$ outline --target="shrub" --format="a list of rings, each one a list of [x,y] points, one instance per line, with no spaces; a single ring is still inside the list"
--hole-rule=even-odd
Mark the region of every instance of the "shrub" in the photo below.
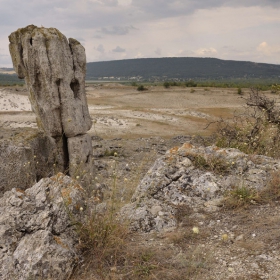
[[[197,87],[197,83],[196,83],[192,80],[188,80],[190,81],[185,82],[186,87]]]
[[[248,154],[259,154],[279,158],[280,156],[280,108],[277,106],[275,101],[270,99],[256,89],[251,89],[249,97],[244,99],[246,102],[247,107],[245,112],[236,116],[230,120],[221,119],[214,124],[216,124],[215,143],[218,147],[226,147],[237,148]]]
[[[163,86],[166,88],[170,88],[170,83],[166,81],[167,82],[164,82]]]
[[[246,207],[252,204],[257,204],[255,203],[259,200],[259,196],[257,191],[246,186],[242,186],[240,187],[235,187],[230,191],[229,191],[224,200],[224,205],[226,208],[233,209],[242,207]]]
[[[242,95],[242,89],[239,87],[237,90],[237,94]]]
[[[137,88],[138,91],[144,91],[148,89],[143,86],[144,85],[139,85]]]

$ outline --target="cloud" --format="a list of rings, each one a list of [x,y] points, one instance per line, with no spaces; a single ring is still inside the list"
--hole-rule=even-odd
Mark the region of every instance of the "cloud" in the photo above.
[[[99,32],[100,32],[107,35],[124,35],[128,34],[131,30],[137,30],[137,28],[136,28],[131,25],[129,26],[114,26],[110,28],[104,27],[103,26]]]
[[[194,54],[197,56],[207,57],[216,56],[218,52],[217,51],[215,48],[200,48],[196,50],[195,49]]]
[[[118,4],[123,6],[127,6],[131,4],[132,0],[118,0]]]
[[[98,52],[103,53],[105,52],[104,46],[101,44],[100,43],[96,49]]]
[[[125,52],[126,50],[118,46],[116,48],[111,51],[116,52],[120,52],[118,53],[122,52]]]
[[[269,45],[268,43],[264,41],[265,42],[260,43],[257,48],[257,51],[266,56],[276,56],[280,54],[280,44],[278,45]]]
[[[162,53],[160,48],[157,48],[154,53],[159,56],[161,56]]]

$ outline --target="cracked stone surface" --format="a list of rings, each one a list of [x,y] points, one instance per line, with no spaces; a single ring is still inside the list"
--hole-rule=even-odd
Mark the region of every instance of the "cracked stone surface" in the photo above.
[[[195,212],[202,209],[205,211],[217,211],[221,205],[225,192],[235,187],[247,187],[259,190],[265,187],[267,182],[270,177],[272,172],[280,169],[280,161],[268,157],[247,155],[236,149],[220,149],[214,146],[206,147],[196,147],[186,142],[182,147],[176,147],[171,149],[163,156],[158,159],[150,169],[137,187],[130,204],[123,207],[121,213],[129,219],[133,230],[148,232],[153,230],[158,231],[170,230],[177,226],[176,214],[177,210],[180,206],[186,206],[191,207]],[[206,161],[214,164],[211,171],[211,163],[205,169]],[[197,159],[201,160],[198,167]]]
[[[51,178],[45,178],[41,180],[32,187],[24,191],[23,190],[14,188],[10,191],[6,192],[0,200],[0,209],[1,213],[0,222],[0,277],[2,280],[43,279],[68,279],[79,257],[77,248],[78,240],[76,233],[73,227],[73,221],[81,221],[84,214],[80,209],[85,209],[85,193],[76,180],[59,173]]]

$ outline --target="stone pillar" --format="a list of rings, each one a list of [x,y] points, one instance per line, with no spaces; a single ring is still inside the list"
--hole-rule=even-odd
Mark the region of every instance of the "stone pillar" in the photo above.
[[[69,163],[77,162],[77,153],[85,153],[85,140],[86,142],[86,160],[82,160],[84,165],[89,165],[83,169],[90,170],[91,159],[89,160],[92,154],[91,142],[86,133],[90,129],[92,124],[88,109],[85,91],[86,59],[85,48],[76,40],[71,38],[68,40],[59,30],[52,28],[37,27],[33,25],[29,25],[14,32],[9,37],[10,44],[9,47],[15,71],[20,79],[24,78],[29,90],[29,97],[33,110],[36,114],[38,127],[42,130],[47,137],[51,137],[55,142],[60,143],[59,149],[64,160],[65,172],[73,176],[77,173]],[[79,139],[87,139],[82,141]]]

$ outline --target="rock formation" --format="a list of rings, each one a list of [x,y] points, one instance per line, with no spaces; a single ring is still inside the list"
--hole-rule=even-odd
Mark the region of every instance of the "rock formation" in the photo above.
[[[222,203],[225,193],[235,187],[247,187],[259,190],[266,186],[267,181],[270,177],[272,171],[280,170],[280,161],[268,157],[247,155],[236,149],[220,149],[214,146],[206,147],[196,147],[187,142],[181,147],[174,148],[170,150],[163,156],[157,160],[142,180],[133,195],[131,204],[124,206],[122,210],[122,215],[126,216],[130,220],[132,230],[148,232],[153,230],[158,231],[174,229],[178,224],[176,217],[179,207],[190,207],[194,212],[205,211],[214,211],[218,210]]]
[[[69,163],[76,165],[82,164],[87,173],[90,170],[92,153],[86,132],[90,129],[92,124],[88,109],[85,91],[86,57],[84,48],[77,40],[70,38],[69,42],[64,35],[54,28],[37,27],[33,25],[30,25],[25,28],[18,29],[9,36],[10,45],[9,46],[14,68],[19,78],[24,78],[30,93],[29,97],[33,110],[36,114],[38,127],[50,138],[49,142],[56,142],[58,156],[63,160],[64,172],[70,170],[70,175],[73,175],[73,168],[69,167]],[[84,142],[87,142],[87,154],[80,157],[80,150],[84,148]],[[68,147],[69,143],[75,143],[75,149]],[[77,136],[79,140],[75,139]]]
[[[78,260],[78,249],[77,251],[78,239],[73,224],[83,219],[84,215],[83,211],[86,207],[85,202],[85,193],[76,180],[59,173],[51,178],[45,178],[41,180],[32,187],[24,191],[15,188],[10,191],[6,192],[0,200],[0,279],[4,280],[37,279],[68,279],[72,272],[74,266]]]

